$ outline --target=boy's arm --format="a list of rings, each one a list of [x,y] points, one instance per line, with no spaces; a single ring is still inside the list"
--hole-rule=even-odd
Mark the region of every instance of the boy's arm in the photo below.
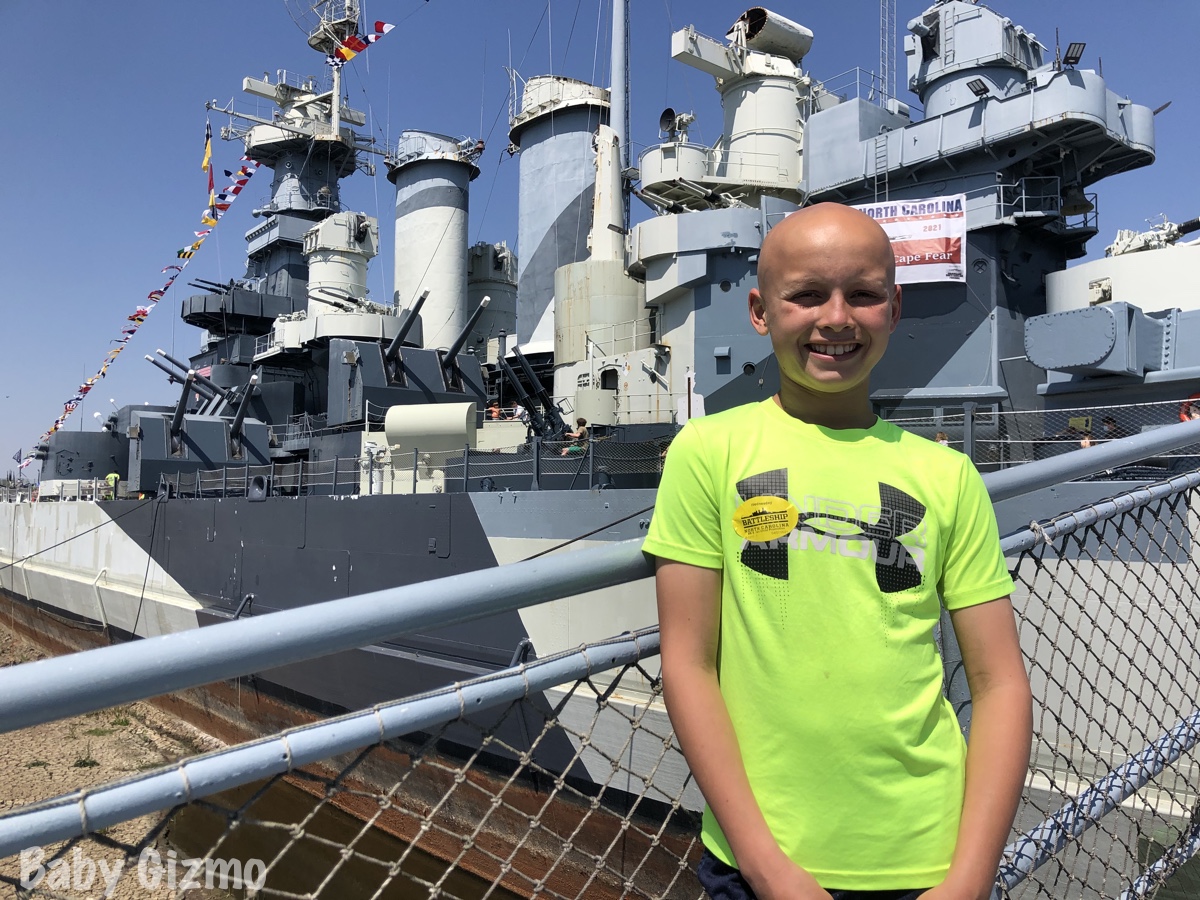
[[[957,841],[949,873],[941,885],[922,895],[929,900],[985,900],[990,896],[1003,848],[1014,818],[1028,767],[1032,733],[1031,691],[1021,652],[1011,603],[1008,597],[952,611],[950,615],[961,652],[972,698],[972,721],[967,753],[965,795]]]
[[[721,571],[659,558],[656,576],[664,694],[671,722],[694,777],[732,849],[740,871],[761,900],[830,900],[830,895],[819,886],[813,877],[783,853],[770,831],[750,787],[733,727],[719,685],[716,666],[721,602]]]

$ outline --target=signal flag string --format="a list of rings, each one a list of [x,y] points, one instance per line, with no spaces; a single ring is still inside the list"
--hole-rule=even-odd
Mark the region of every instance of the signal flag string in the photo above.
[[[339,68],[360,53],[366,50],[395,28],[395,25],[380,21],[374,21],[374,32],[368,35],[362,35],[352,34],[347,36],[331,54],[327,55],[326,62],[331,68]]]
[[[223,170],[231,183],[218,193],[215,189],[212,159],[212,137],[211,122],[206,119],[204,151],[201,167],[207,174],[208,203],[201,215],[200,221],[204,228],[193,233],[195,238],[175,252],[178,263],[164,266],[160,272],[169,275],[161,287],[151,291],[126,319],[127,323],[121,330],[120,337],[112,340],[117,346],[107,352],[98,371],[81,384],[73,396],[64,402],[62,413],[41,437],[19,466],[22,470],[33,462],[37,454],[37,448],[59,430],[100,379],[105,377],[110,366],[125,348],[157,304],[171,287],[258,168],[260,164],[246,156],[241,157],[242,166],[235,170]]]

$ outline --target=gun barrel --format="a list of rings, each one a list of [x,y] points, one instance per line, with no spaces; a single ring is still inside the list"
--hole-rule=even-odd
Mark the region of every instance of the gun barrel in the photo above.
[[[178,368],[180,371],[192,373],[194,381],[208,388],[210,392],[227,400],[229,392],[227,389],[216,384],[206,377],[196,372],[161,349],[156,349],[156,353]]]
[[[1200,230],[1200,216],[1179,224],[1177,228],[1180,237]]]
[[[544,432],[547,436],[566,430],[566,425],[563,421],[559,412],[545,388],[535,374],[527,359],[518,347],[514,346],[513,353],[532,388],[536,391],[539,402],[542,404],[545,415],[545,424],[546,428]]]
[[[145,355],[145,359],[164,372],[172,384],[182,384],[183,380],[171,368],[149,355]],[[205,399],[210,400],[214,399],[215,394],[206,387],[198,383],[193,385],[193,389]]]
[[[422,293],[414,304],[408,311],[400,329],[389,345],[385,354],[385,360],[394,361],[398,356],[401,345],[416,322],[420,311],[429,294],[428,289]]]
[[[210,280],[201,278],[194,278],[189,284],[200,289],[215,293],[226,294],[232,289],[229,284],[214,282]]]
[[[180,398],[176,406],[171,423],[170,430],[171,437],[175,439],[180,435],[189,395],[191,391],[195,374],[193,370],[188,369],[184,380]]]
[[[257,370],[251,377],[239,403],[231,428],[231,437],[238,440],[241,438],[244,419],[249,409],[250,402],[259,379],[259,374]]]
[[[530,416],[530,424],[537,433],[544,433],[545,427],[542,417],[531,397],[524,389],[514,370],[504,357],[500,356],[498,360],[499,366],[503,376],[512,384],[517,396],[517,400]]]
[[[159,356],[163,357],[168,362],[179,370],[183,372],[189,371],[189,366],[184,364],[170,355],[160,348],[154,352]]]
[[[511,382],[517,395],[517,400],[523,404],[530,402],[530,397],[521,384],[515,372],[504,357],[499,357],[498,362],[503,375]]]
[[[484,296],[455,340],[447,351],[442,364],[449,366],[454,364],[458,355],[461,351],[473,329],[484,311],[490,303],[490,297]]]

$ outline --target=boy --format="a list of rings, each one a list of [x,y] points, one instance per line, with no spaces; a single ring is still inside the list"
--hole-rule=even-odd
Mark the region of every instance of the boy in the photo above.
[[[570,439],[574,443],[562,449],[560,455],[565,456],[587,452],[588,436],[587,422],[586,418],[580,417],[576,419],[576,430],[567,432],[563,435],[566,439]]]
[[[871,411],[868,379],[899,321],[901,296],[888,237],[871,218],[847,207],[824,203],[789,215],[765,238],[748,309],[754,330],[770,337],[780,371],[781,391],[771,399],[690,422],[671,445],[645,550],[658,557],[657,582],[665,697],[673,726],[707,804],[702,830],[706,852],[696,873],[712,896],[828,900],[832,897],[890,898],[924,888],[927,900],[984,900],[989,896],[1025,776],[1031,740],[1031,699],[1008,595],[1013,586],[999,548],[995,518],[981,480],[966,457],[880,421]],[[942,670],[933,639],[940,596],[951,613],[975,705],[969,750],[941,690]]]

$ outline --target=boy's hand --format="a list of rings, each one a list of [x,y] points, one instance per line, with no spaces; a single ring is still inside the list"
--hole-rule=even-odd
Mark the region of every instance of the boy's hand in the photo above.
[[[753,875],[744,870],[742,874],[750,884],[758,900],[832,900],[831,895],[820,886],[811,874],[780,852]]]

